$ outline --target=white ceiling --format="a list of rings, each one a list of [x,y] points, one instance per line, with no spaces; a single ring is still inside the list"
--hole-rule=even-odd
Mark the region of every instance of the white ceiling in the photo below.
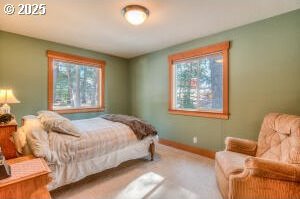
[[[72,0],[21,0],[1,0],[0,5],[0,29],[6,31],[83,48],[127,58],[129,58],[154,51],[190,40],[226,30],[277,15],[300,8],[300,0]],[[20,3],[45,3],[47,8],[47,14],[44,16],[19,16],[16,14],[8,16],[3,11],[4,5],[8,3],[16,6]],[[147,7],[150,11],[150,16],[146,22],[140,26],[133,26],[126,22],[121,13],[121,9],[127,4],[139,4]]]

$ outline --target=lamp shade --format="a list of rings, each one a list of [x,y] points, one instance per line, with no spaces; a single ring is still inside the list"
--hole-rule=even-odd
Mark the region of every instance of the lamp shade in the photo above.
[[[10,89],[1,89],[0,92],[0,104],[10,104],[19,103],[21,102],[17,99],[16,98],[14,95],[12,90]]]

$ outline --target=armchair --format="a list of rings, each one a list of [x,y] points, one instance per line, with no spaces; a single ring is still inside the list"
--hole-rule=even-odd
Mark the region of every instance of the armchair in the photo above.
[[[259,136],[258,142],[249,140],[229,137],[225,140],[226,147],[224,151],[217,152],[215,167],[217,180],[219,188],[224,199],[254,199],[258,198],[265,199],[300,199],[300,117],[289,115],[276,113],[272,113],[267,115],[264,119]]]

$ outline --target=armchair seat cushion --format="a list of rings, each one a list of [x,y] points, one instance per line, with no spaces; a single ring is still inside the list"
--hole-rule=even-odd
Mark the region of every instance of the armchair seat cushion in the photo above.
[[[230,175],[237,174],[241,173],[244,169],[244,163],[246,158],[250,156],[234,152],[228,151],[219,151],[221,152],[217,152],[216,155],[215,159],[218,165],[226,178],[228,179]]]

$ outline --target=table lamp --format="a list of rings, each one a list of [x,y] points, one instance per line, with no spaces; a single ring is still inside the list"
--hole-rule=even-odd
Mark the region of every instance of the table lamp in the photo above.
[[[10,114],[10,106],[8,104],[20,103],[20,101],[16,99],[16,97],[14,95],[12,90],[10,89],[0,89],[0,104],[3,104],[1,108],[1,112],[4,114],[6,113]]]

